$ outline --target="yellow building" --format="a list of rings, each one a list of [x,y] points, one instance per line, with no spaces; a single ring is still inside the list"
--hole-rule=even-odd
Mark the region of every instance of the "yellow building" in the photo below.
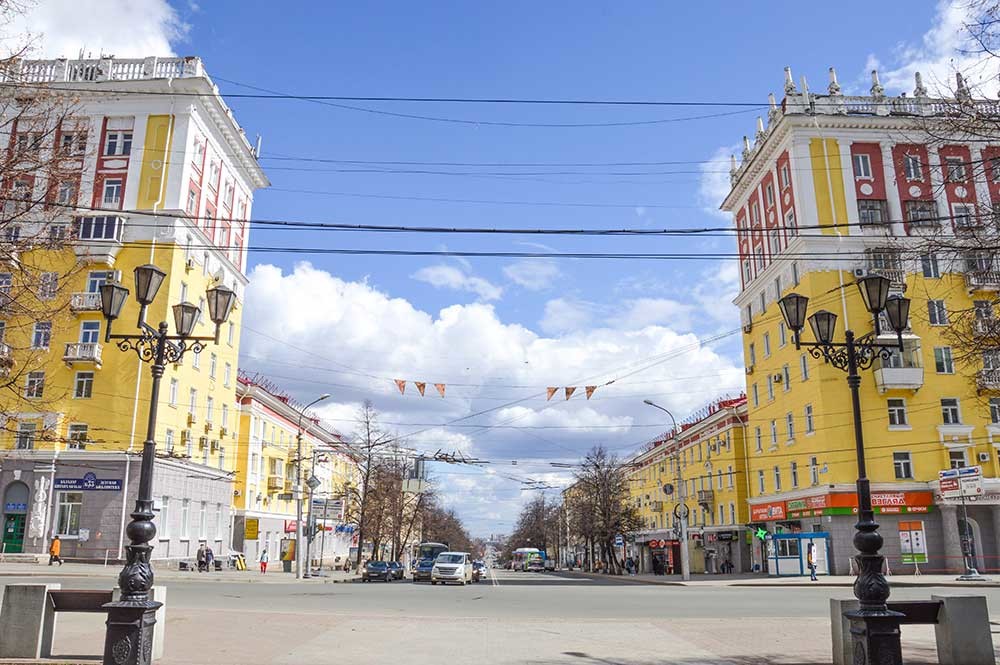
[[[720,572],[731,563],[735,572],[749,571],[751,566],[746,525],[748,521],[747,506],[745,430],[746,414],[746,397],[720,399],[696,412],[680,423],[680,431],[652,442],[648,448],[630,460],[629,487],[646,528],[635,537],[631,552],[645,573],[664,569],[680,573],[680,517],[686,509],[688,522],[688,547],[691,573]],[[669,484],[670,494],[664,491]]]
[[[870,96],[842,96],[833,71],[827,94],[811,94],[795,84],[786,69],[785,96],[779,105],[773,101],[766,126],[759,120],[755,141],[745,140],[742,163],[732,167],[732,188],[722,207],[735,216],[743,284],[735,303],[741,311],[747,377],[750,520],[779,537],[755,542],[755,560],[773,574],[800,574],[803,534],[818,533],[820,569],[845,574],[849,569],[857,500],[854,484],[857,474],[850,396],[845,373],[797,348],[780,315],[776,300],[792,291],[809,297],[809,314],[823,308],[838,315],[836,341],[842,341],[845,328],[862,335],[874,332],[875,321],[864,307],[855,282],[862,275],[879,274],[891,279],[893,292],[911,298],[910,320],[902,350],[862,371],[861,398],[867,472],[891,570],[962,570],[961,538],[968,532],[973,561],[980,570],[1000,569],[1000,483],[997,479],[1000,415],[996,358],[991,352],[965,365],[955,339],[962,325],[973,335],[988,330],[1000,279],[993,257],[977,250],[978,209],[1000,203],[997,174],[990,168],[1000,147],[954,137],[933,115],[934,108],[949,108],[956,100],[930,100],[918,77],[913,96],[887,97],[875,76]],[[957,499],[942,497],[938,480],[940,470],[980,465],[984,486],[965,522]],[[883,319],[881,341],[895,342]],[[925,129],[939,127],[933,141]],[[802,339],[813,340],[807,326]]]
[[[311,414],[302,414],[302,407],[266,379],[241,375],[238,380],[237,395],[240,423],[238,439],[234,447],[236,470],[233,495],[235,512],[233,546],[244,553],[250,562],[258,558],[266,546],[272,561],[278,560],[281,539],[294,538],[297,509],[293,493],[298,455],[297,433],[302,430],[302,466],[303,488],[310,477],[315,477],[318,483],[303,504],[303,522],[307,525],[309,507],[320,534],[313,541],[310,557],[316,563],[322,558],[328,564],[343,564],[352,545],[354,528],[345,524],[345,498],[348,488],[356,486],[357,469],[341,436],[325,426]]]
[[[19,375],[18,396],[1,398],[7,428],[0,436],[0,495],[4,496],[5,547],[11,551],[44,552],[51,534],[59,533],[67,558],[120,557],[125,522],[137,489],[137,456],[145,436],[151,382],[149,364],[105,341],[106,325],[100,314],[99,286],[115,278],[134,291],[133,268],[150,262],[168,274],[146,316],[147,323],[174,322],[170,307],[185,300],[200,306],[203,313],[194,335],[216,334],[205,307],[205,290],[221,283],[237,292],[237,304],[215,343],[167,368],[161,384],[156,431],[159,458],[154,479],[158,531],[153,557],[188,558],[204,540],[220,555],[228,550],[237,436],[236,373],[246,276],[246,248],[254,189],[268,185],[254,151],[197,58],[150,58],[134,60],[103,59],[80,61],[24,61],[17,68],[30,81],[47,83],[47,100],[69,110],[51,127],[36,118],[21,117],[9,127],[11,151],[24,144],[56,166],[44,173],[14,176],[13,189],[45,202],[46,192],[58,191],[58,200],[38,210],[4,218],[5,239],[33,239],[18,245],[25,265],[32,265],[39,274],[25,274],[16,267],[0,268],[0,289],[16,302],[28,303],[18,292],[38,287],[38,298],[59,299],[58,306],[9,308],[1,325],[4,347]],[[131,296],[112,332],[135,334],[138,306]]]

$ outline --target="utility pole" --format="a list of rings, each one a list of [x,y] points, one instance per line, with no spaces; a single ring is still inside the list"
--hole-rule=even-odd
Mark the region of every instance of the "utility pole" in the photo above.
[[[673,454],[677,464],[677,479],[678,485],[677,489],[679,501],[678,507],[680,526],[680,548],[682,580],[690,581],[690,572],[687,533],[687,524],[688,510],[686,502],[687,493],[683,476],[681,455],[679,449]],[[672,424],[671,432],[674,438],[678,435],[678,431],[675,418],[669,410],[647,399],[643,403],[658,409],[664,412],[670,417]]]
[[[302,418],[308,409],[319,402],[329,398],[330,394],[324,394],[307,405],[300,411],[297,425],[296,448],[296,481],[293,488],[296,504],[296,528],[295,551],[295,579],[302,579],[302,537],[303,533],[302,524],[302,517],[303,511],[302,498]]]

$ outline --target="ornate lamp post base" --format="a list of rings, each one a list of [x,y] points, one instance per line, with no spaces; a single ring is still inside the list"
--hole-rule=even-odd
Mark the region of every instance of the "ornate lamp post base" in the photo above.
[[[851,620],[851,632],[853,639],[853,665],[902,665],[900,630],[900,621],[906,615],[890,610],[860,610],[844,612],[844,616]]]
[[[152,660],[153,638],[153,627],[156,622],[155,613],[163,604],[159,602],[148,600],[144,601],[119,601],[106,604],[104,608],[108,610],[106,637],[103,659],[103,663],[113,663],[117,665],[150,665]]]

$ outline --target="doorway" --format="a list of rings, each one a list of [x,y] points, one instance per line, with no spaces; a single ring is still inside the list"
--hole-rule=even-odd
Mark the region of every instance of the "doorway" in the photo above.
[[[966,519],[959,517],[958,522],[959,536],[963,545],[962,550],[964,555],[968,557],[971,563],[976,569],[981,571],[985,569],[985,562],[981,544],[981,537],[980,528],[976,520],[970,518]]]
[[[0,553],[22,553],[24,540],[29,493],[28,487],[25,483],[17,481],[11,483],[7,488],[4,494],[3,511],[3,525],[2,540],[0,540]]]

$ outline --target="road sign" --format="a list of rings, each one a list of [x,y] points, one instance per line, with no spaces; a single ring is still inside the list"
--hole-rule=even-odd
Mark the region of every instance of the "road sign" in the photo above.
[[[314,490],[321,485],[321,481],[314,476],[310,476],[306,482],[307,486],[312,490]]]
[[[259,537],[259,518],[246,518],[245,525],[245,540],[257,540]]]
[[[678,520],[687,518],[690,511],[686,504],[678,504],[674,506],[673,513],[674,517]]]
[[[293,493],[288,492],[290,493],[278,493],[276,497],[280,500],[293,500],[294,496]]]
[[[614,542],[616,547],[620,547],[624,546],[624,539],[621,535],[617,535]]]
[[[665,483],[662,488],[665,495],[669,496],[674,493],[674,486],[670,483]]]
[[[983,494],[981,467],[977,466],[958,468],[939,471],[939,490],[944,498],[977,498]]]

